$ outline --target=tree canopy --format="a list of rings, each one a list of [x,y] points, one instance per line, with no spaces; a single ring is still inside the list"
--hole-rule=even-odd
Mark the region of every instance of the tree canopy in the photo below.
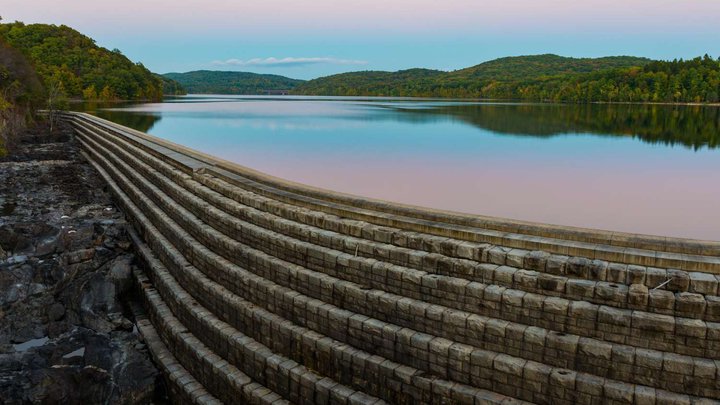
[[[190,93],[201,94],[241,94],[245,95],[258,94],[263,94],[268,91],[275,90],[291,90],[304,81],[293,79],[278,75],[260,74],[245,72],[200,70],[183,73],[168,73],[163,75],[164,78],[176,81]]]
[[[33,64],[45,87],[61,85],[67,96],[75,98],[113,100],[161,100],[163,96],[163,81],[139,63],[133,63],[118,50],[110,50],[96,45],[94,40],[64,25],[33,24],[27,25],[20,22],[0,24],[0,38],[25,55]]]
[[[530,56],[501,58],[472,67],[450,72],[416,69],[393,72],[368,71],[347,73],[314,79],[299,86],[292,92],[305,95],[452,97],[534,101],[589,102],[720,102],[720,60],[715,60],[707,55],[690,60],[658,61],[635,57],[579,58],[567,58],[554,55]]]

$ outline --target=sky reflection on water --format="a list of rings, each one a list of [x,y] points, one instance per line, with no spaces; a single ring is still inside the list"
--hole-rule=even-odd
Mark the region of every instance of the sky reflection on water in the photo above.
[[[688,107],[609,105],[578,106],[395,100],[344,98],[195,96],[162,103],[136,105],[97,111],[103,117],[282,178],[353,194],[449,210],[558,224],[652,234],[720,240],[720,144],[720,113],[717,107]]]

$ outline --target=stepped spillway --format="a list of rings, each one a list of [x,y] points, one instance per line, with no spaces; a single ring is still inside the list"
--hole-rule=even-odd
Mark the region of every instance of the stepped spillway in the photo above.
[[[660,404],[713,403],[720,399],[720,243],[625,234],[531,223],[439,211],[350,196],[281,180],[86,114],[70,112],[63,117],[73,124],[88,160],[99,171],[136,229],[133,237],[146,271],[135,275],[145,308],[137,323],[156,361],[165,373],[174,401],[185,403],[317,403],[321,404],[428,403],[486,404],[496,403],[585,404],[616,403]]]

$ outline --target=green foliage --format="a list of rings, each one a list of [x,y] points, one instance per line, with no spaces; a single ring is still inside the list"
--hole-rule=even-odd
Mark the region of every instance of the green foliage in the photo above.
[[[33,64],[46,87],[54,83],[61,83],[68,97],[79,98],[92,95],[91,89],[109,89],[104,95],[116,99],[139,100],[162,100],[163,82],[141,64],[135,64],[117,50],[110,50],[97,46],[93,40],[66,26],[39,24],[26,25],[19,22],[7,24],[0,24],[0,39],[5,40],[8,44],[24,53]],[[102,90],[97,95],[103,97]]]
[[[203,94],[262,94],[270,90],[287,90],[295,88],[303,81],[276,75],[259,74],[244,72],[218,71],[212,71],[203,70],[184,73],[169,73],[162,75],[167,79],[173,80],[179,83],[188,93]]]
[[[720,147],[720,108],[696,105],[620,104],[587,104],[567,105],[552,103],[457,103],[446,105],[431,104],[428,108],[408,108],[400,104],[389,103],[385,108],[391,109],[417,120],[434,116],[448,116],[477,127],[497,133],[518,136],[551,137],[564,134],[589,133],[606,136],[622,136],[635,137],[645,142],[669,145],[681,145],[694,149]]]
[[[161,75],[155,74],[156,77],[162,80],[163,86],[163,94],[168,95],[184,95],[188,93],[183,86],[178,82],[174,80],[167,77]]]
[[[363,95],[374,96],[405,96],[501,99],[535,101],[586,102],[718,102],[720,98],[720,62],[707,56],[686,61],[652,61],[648,59],[629,57],[613,57],[593,59],[565,58],[553,55],[540,55],[497,59],[469,68],[451,72],[445,72],[417,69],[395,72],[356,72],[330,76],[308,81],[294,90],[296,94],[353,96]]]
[[[27,120],[29,112],[41,105],[44,95],[43,87],[32,66],[21,53],[12,48],[0,39],[0,156],[6,155],[8,144],[12,142],[14,137],[24,126]]]

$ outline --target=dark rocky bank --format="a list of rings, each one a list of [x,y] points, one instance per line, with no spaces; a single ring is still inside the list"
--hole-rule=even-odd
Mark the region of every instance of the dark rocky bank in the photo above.
[[[8,157],[0,159],[0,404],[44,403],[49,404],[150,403],[162,400],[156,385],[160,381],[159,374],[134,326],[128,304],[132,297],[132,271],[135,262],[124,216],[115,207],[100,177],[84,159],[70,127],[62,125],[51,133],[42,124],[21,136],[16,148]]]

